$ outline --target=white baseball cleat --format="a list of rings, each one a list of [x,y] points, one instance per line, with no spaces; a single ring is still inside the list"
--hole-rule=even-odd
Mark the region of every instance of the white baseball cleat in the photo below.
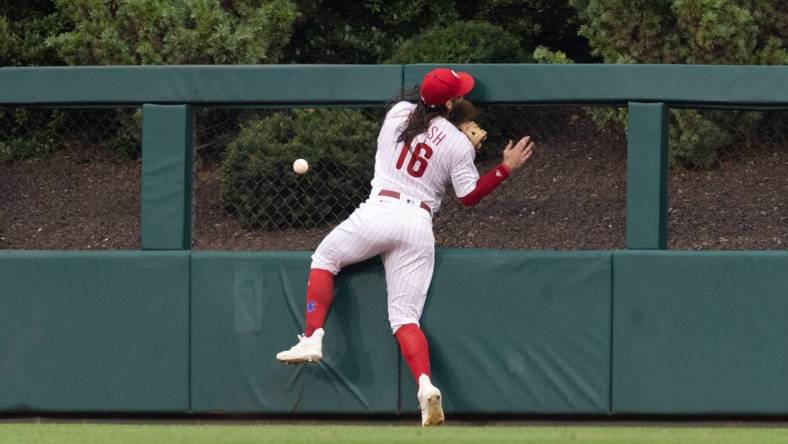
[[[442,398],[440,390],[433,386],[429,378],[426,374],[422,374],[419,378],[419,387],[417,395],[422,416],[422,426],[435,426],[443,424],[444,420],[444,415],[442,405]]]
[[[314,331],[312,335],[308,337],[304,335],[298,335],[299,342],[288,350],[277,353],[276,358],[283,363],[292,364],[299,364],[309,362],[318,363],[322,358],[322,339],[324,335],[324,331],[321,327]]]

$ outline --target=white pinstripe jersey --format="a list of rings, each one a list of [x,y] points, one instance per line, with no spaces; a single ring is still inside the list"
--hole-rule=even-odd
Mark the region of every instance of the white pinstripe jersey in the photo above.
[[[404,202],[403,198],[424,201],[435,214],[440,206],[446,188],[450,183],[459,197],[465,196],[475,188],[479,175],[474,163],[475,151],[467,137],[445,118],[434,118],[426,132],[414,138],[409,149],[397,140],[408,117],[416,105],[401,101],[389,111],[379,134],[371,196],[344,221],[332,230],[322,241],[313,255],[311,267],[337,273],[346,266],[378,255],[382,258],[386,274],[388,316],[393,333],[401,326],[410,323],[419,323],[434,269],[434,239],[431,216],[414,202]],[[378,195],[383,189],[398,192],[402,195],[399,200]]]
[[[409,148],[397,140],[410,114],[417,106],[412,103],[405,101],[396,104],[387,114],[377,140],[374,177],[372,181],[372,197],[382,189],[391,190],[424,202],[430,206],[434,215],[439,208],[447,186],[451,184],[458,197],[463,197],[474,189],[479,178],[479,174],[474,164],[475,152],[473,146],[466,136],[444,117],[434,118],[427,131],[415,137]]]

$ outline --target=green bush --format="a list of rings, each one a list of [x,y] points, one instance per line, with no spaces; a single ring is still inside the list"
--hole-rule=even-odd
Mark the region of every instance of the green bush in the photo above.
[[[670,110],[671,123],[669,131],[669,161],[671,165],[682,163],[701,168],[707,168],[711,167],[717,155],[718,148],[725,146],[731,142],[731,135],[718,126],[713,119],[706,118],[699,112],[695,110]]]
[[[576,13],[568,4],[567,0],[481,0],[473,2],[460,2],[453,0],[414,1],[410,0],[367,0],[356,2],[341,0],[296,0],[298,12],[291,41],[285,49],[284,61],[301,63],[381,63],[391,57],[403,43],[424,31],[425,26],[443,28],[458,22],[479,21],[499,26],[519,40],[519,47],[530,49],[539,44],[564,49],[579,60],[588,61],[587,41],[577,35]]]
[[[579,33],[588,39],[595,55],[601,56],[606,63],[692,63],[719,64],[788,64],[788,55],[783,40],[788,18],[788,11],[781,2],[760,0],[570,0],[570,4],[575,7],[582,23]]]
[[[45,156],[51,154],[57,149],[59,142],[57,131],[61,126],[64,120],[64,111],[57,111],[36,112],[28,108],[22,108],[13,110],[0,110],[0,128],[2,132],[0,136],[0,161],[12,161]]]
[[[11,60],[13,59],[16,46],[18,45],[17,41],[18,37],[13,32],[9,22],[6,17],[0,15],[0,66],[3,66],[12,64]]]
[[[270,229],[286,227],[316,227],[337,221],[351,212],[367,196],[373,172],[378,124],[366,118],[360,111],[317,109],[282,112],[244,124],[238,136],[228,146],[221,172],[221,199],[228,212],[235,214],[244,226]],[[292,170],[293,161],[298,158],[308,159],[310,170],[303,176],[295,175]]]
[[[530,57],[524,53],[517,38],[502,27],[479,21],[456,22],[444,27],[434,27],[402,43],[395,53],[388,59],[387,63],[407,64],[412,63],[513,63],[530,61]]]
[[[601,57],[607,63],[675,63],[698,64],[788,64],[788,52],[784,44],[785,30],[788,23],[788,9],[765,0],[571,0],[570,4],[577,9],[581,23],[580,34],[589,40],[593,55]],[[753,140],[764,127],[759,123],[761,113],[703,112],[692,110],[671,110],[670,117],[669,155],[670,163],[705,168],[712,166],[720,150],[728,149],[735,140],[734,134]],[[596,110],[590,113],[599,126],[623,128],[626,124],[626,110]]]
[[[459,18],[454,6],[454,0],[413,1],[409,0],[367,0],[360,2],[351,2],[344,0],[297,0],[298,16],[294,26],[294,33],[290,43],[285,49],[285,59],[297,63],[336,63],[369,64],[380,63],[402,43],[414,34],[414,29],[420,29],[423,23],[429,23],[434,26],[445,25],[456,22]]]
[[[589,61],[589,50],[585,39],[577,35],[579,25],[576,12],[569,4],[567,0],[481,0],[473,2],[468,2],[463,6],[457,6],[463,10],[462,16],[500,26],[519,39],[521,47],[528,51],[538,46],[543,45],[561,49],[581,61],[585,62]]]
[[[134,110],[121,110],[117,111],[115,120],[110,123],[111,133],[106,135],[106,147],[112,152],[120,156],[127,158],[137,158],[141,153],[142,119],[142,109]]]
[[[233,64],[276,63],[289,39],[296,13],[294,4],[286,0],[236,0],[232,2],[222,2],[214,0],[169,1],[163,0],[141,0],[117,2],[107,2],[99,0],[55,0],[58,9],[71,29],[50,37],[47,41],[70,65],[161,64]]]
[[[563,51],[552,51],[544,46],[539,46],[534,50],[532,58],[535,62],[547,64],[573,64],[574,62]]]
[[[63,31],[64,27],[62,18],[56,11],[54,4],[48,0],[28,0],[14,2],[0,1],[0,66],[45,65],[62,65],[62,61],[53,50],[46,45],[46,38],[50,35]]]

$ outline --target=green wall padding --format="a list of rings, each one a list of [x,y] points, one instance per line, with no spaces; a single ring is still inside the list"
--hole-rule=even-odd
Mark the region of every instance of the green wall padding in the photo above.
[[[387,321],[385,283],[382,266],[378,260],[345,269],[335,283],[336,295],[327,320],[324,342],[324,360],[318,365],[287,366],[276,361],[275,354],[295,344],[304,327],[305,294],[311,255],[303,252],[247,253],[195,252],[192,256],[192,412],[335,413],[395,413],[398,406],[399,353]]]
[[[787,414],[788,407],[788,252],[679,252],[622,251],[614,254],[613,412],[632,414]]]
[[[668,107],[663,103],[630,103],[628,109],[627,144],[626,241],[628,249],[666,249],[667,191],[667,161]]]
[[[732,66],[710,65],[587,64],[542,65],[538,64],[455,64],[451,65],[415,64],[404,66],[404,87],[418,85],[426,72],[437,66],[452,66],[455,70],[467,71],[477,79],[477,85],[467,98],[477,102],[508,103],[601,103],[624,104],[631,101],[663,102],[675,105],[690,104],[694,106],[735,103],[785,106],[788,101],[788,66]]]
[[[85,411],[130,412],[187,412],[189,403],[189,376],[188,361],[189,253],[106,252],[7,252],[0,252],[0,364],[0,411],[19,412],[48,411],[79,412]]]
[[[434,383],[442,390],[446,413],[518,413],[605,414],[609,413],[610,354],[611,252],[542,252],[439,249],[434,277],[421,323],[429,341]],[[403,361],[401,375],[401,412],[417,412],[416,384]]]
[[[398,352],[386,319],[384,271],[377,260],[346,269],[337,280],[337,298],[327,323],[326,358],[322,366],[288,367],[275,362],[275,353],[293,344],[302,327],[309,254],[297,252],[246,253],[214,252],[192,253],[191,334],[189,338],[189,252],[0,252],[0,327],[0,412],[146,412],[377,413],[416,412],[415,385]],[[514,252],[439,249],[434,280],[422,322],[430,342],[435,383],[443,390],[447,413],[676,414],[788,414],[788,352],[784,342],[788,334],[788,252],[692,252],[668,251],[566,252]],[[610,292],[614,293],[611,357]]]
[[[377,104],[389,102],[402,87],[418,84],[424,74],[434,65],[244,65],[210,66],[193,66],[13,67],[0,68],[0,104],[111,104],[172,103],[176,104],[219,103],[245,104],[264,103],[341,104]],[[473,65],[453,65],[456,69],[470,71],[480,82],[469,98],[479,102],[510,103],[626,103],[631,101],[664,102],[672,105],[691,104],[695,105],[740,104],[785,106],[788,101],[788,66],[760,66],[601,64],[542,65],[537,64],[477,64]]]
[[[259,103],[360,104],[389,102],[402,86],[402,65],[209,65],[182,66],[131,66],[15,68],[0,68],[0,103],[41,104],[109,104],[168,103],[172,104],[207,103],[246,104]]]
[[[145,104],[143,108],[143,127],[141,211],[141,246],[143,250],[187,250],[191,248],[192,202],[192,159],[193,115],[189,105],[153,105]]]

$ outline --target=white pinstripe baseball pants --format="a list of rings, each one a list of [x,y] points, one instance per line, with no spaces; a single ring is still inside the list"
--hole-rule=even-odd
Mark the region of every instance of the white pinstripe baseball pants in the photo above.
[[[312,257],[311,267],[324,269],[336,274],[346,266],[380,255],[384,265],[386,275],[388,316],[392,332],[396,332],[400,326],[412,323],[418,325],[434,269],[434,239],[431,214],[419,206],[420,202],[412,199],[377,196],[374,191],[372,196],[323,239]]]

